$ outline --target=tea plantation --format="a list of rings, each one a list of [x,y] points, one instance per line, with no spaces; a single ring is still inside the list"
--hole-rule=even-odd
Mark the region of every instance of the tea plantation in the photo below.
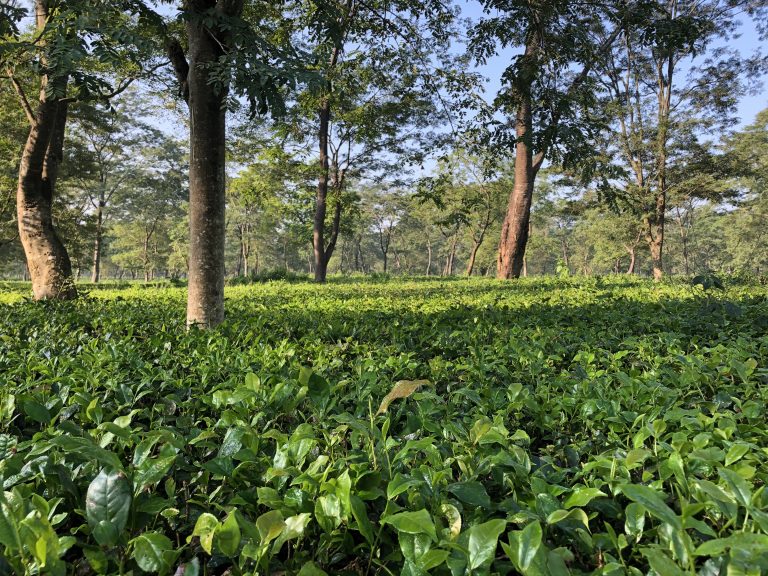
[[[768,573],[768,288],[727,282],[725,290],[705,290],[683,282],[658,285],[621,277],[606,279],[334,282],[326,286],[278,283],[227,288],[227,323],[210,333],[184,330],[185,292],[178,288],[95,289],[76,303],[30,303],[19,286],[0,289],[0,555],[0,574],[352,575],[579,574],[738,575]]]

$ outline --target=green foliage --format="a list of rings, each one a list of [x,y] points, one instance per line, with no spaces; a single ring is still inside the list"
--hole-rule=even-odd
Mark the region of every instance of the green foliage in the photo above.
[[[743,312],[735,316],[703,308],[699,289],[682,282],[657,285],[622,277],[594,279],[568,278],[507,283],[489,280],[341,282],[324,285],[275,283],[227,288],[229,318],[216,332],[186,331],[183,324],[184,291],[177,288],[101,288],[77,303],[28,303],[21,286],[4,286],[0,296],[0,362],[5,384],[0,395],[0,546],[4,569],[19,574],[205,574],[526,574],[756,574],[768,569],[768,513],[765,423],[768,306],[764,286],[728,283],[728,296]]]
[[[151,35],[158,18],[139,1],[116,3],[103,0],[67,0],[59,2],[45,3],[50,14],[44,25],[37,30],[33,38],[22,31],[11,29],[12,34],[5,38],[0,51],[0,63],[10,71],[18,69],[22,74],[30,73],[48,78],[43,87],[48,99],[68,97],[76,101],[105,99],[116,90],[124,88],[123,82],[137,78],[156,63],[155,58],[159,50],[158,41]]]

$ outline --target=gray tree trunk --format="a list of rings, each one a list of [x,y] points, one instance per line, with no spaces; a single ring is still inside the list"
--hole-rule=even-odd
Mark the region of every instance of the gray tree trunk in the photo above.
[[[214,327],[224,320],[225,194],[225,133],[227,88],[217,90],[210,82],[207,67],[219,61],[227,43],[226,34],[207,28],[197,17],[187,21],[186,27],[189,47],[189,67],[187,81],[190,116],[190,167],[189,171],[190,207],[189,285],[187,312],[187,325],[208,328]],[[242,11],[242,1],[225,0],[197,2],[197,12],[214,9],[228,16],[238,16]]]

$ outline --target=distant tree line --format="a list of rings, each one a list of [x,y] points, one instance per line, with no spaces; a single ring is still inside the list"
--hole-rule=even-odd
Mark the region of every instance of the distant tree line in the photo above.
[[[752,125],[737,131],[736,109],[743,95],[757,91],[768,62],[761,54],[740,54],[729,42],[745,28],[763,36],[767,6],[753,2],[624,0],[585,4],[564,1],[484,0],[482,16],[469,24],[460,18],[458,6],[438,0],[290,0],[280,3],[251,0],[179,0],[160,10],[152,3],[69,0],[2,1],[0,11],[0,272],[7,277],[29,277],[36,299],[77,297],[76,280],[185,278],[189,284],[188,324],[211,328],[222,320],[224,277],[254,277],[276,271],[306,273],[323,283],[329,273],[478,274],[509,278],[538,274],[690,274],[704,270],[764,274],[768,112],[762,112]],[[483,81],[472,66],[511,53],[496,95],[483,95]],[[188,137],[177,138],[173,126],[188,130]]]

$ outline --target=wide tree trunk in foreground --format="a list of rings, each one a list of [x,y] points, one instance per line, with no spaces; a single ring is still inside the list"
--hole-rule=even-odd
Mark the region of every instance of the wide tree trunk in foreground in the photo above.
[[[532,145],[532,100],[531,91],[535,76],[539,46],[538,34],[533,33],[527,44],[520,75],[516,80],[514,88],[519,102],[516,115],[516,131],[514,184],[508,200],[507,208],[503,222],[497,258],[497,278],[502,279],[519,278],[523,269],[524,259],[529,233],[530,215],[535,179],[544,157],[544,151],[540,151],[534,160]]]
[[[48,76],[42,76],[40,98],[36,111],[32,110],[19,83],[12,81],[24,107],[30,126],[30,131],[24,147],[20,164],[17,194],[17,217],[20,239],[25,253],[35,299],[71,299],[77,297],[77,293],[72,277],[71,262],[67,252],[54,227],[52,217],[52,206],[57,178],[63,155],[63,148],[67,114],[67,103],[58,98],[46,96],[46,87],[49,81]],[[35,4],[38,31],[45,27],[48,17],[48,8],[46,0],[37,0]],[[57,78],[58,94],[66,89],[66,78]]]
[[[533,156],[530,143],[531,121],[531,101],[528,95],[519,106],[517,116],[516,136],[515,175],[513,188],[510,194],[502,227],[497,259],[497,278],[504,279],[519,278],[522,272],[525,252],[529,234],[530,211],[532,202],[535,178],[538,168],[533,162]]]
[[[227,88],[217,88],[209,82],[210,66],[218,63],[225,53],[228,38],[226,34],[209,28],[198,18],[191,18],[186,25],[189,49],[189,61],[186,85],[190,115],[190,160],[189,179],[190,201],[189,275],[188,290],[187,325],[208,328],[218,325],[224,319],[224,294],[225,200],[225,128]],[[194,3],[198,15],[213,8],[226,16],[239,16],[242,11],[242,0],[210,0]],[[178,76],[180,65],[174,64]]]

